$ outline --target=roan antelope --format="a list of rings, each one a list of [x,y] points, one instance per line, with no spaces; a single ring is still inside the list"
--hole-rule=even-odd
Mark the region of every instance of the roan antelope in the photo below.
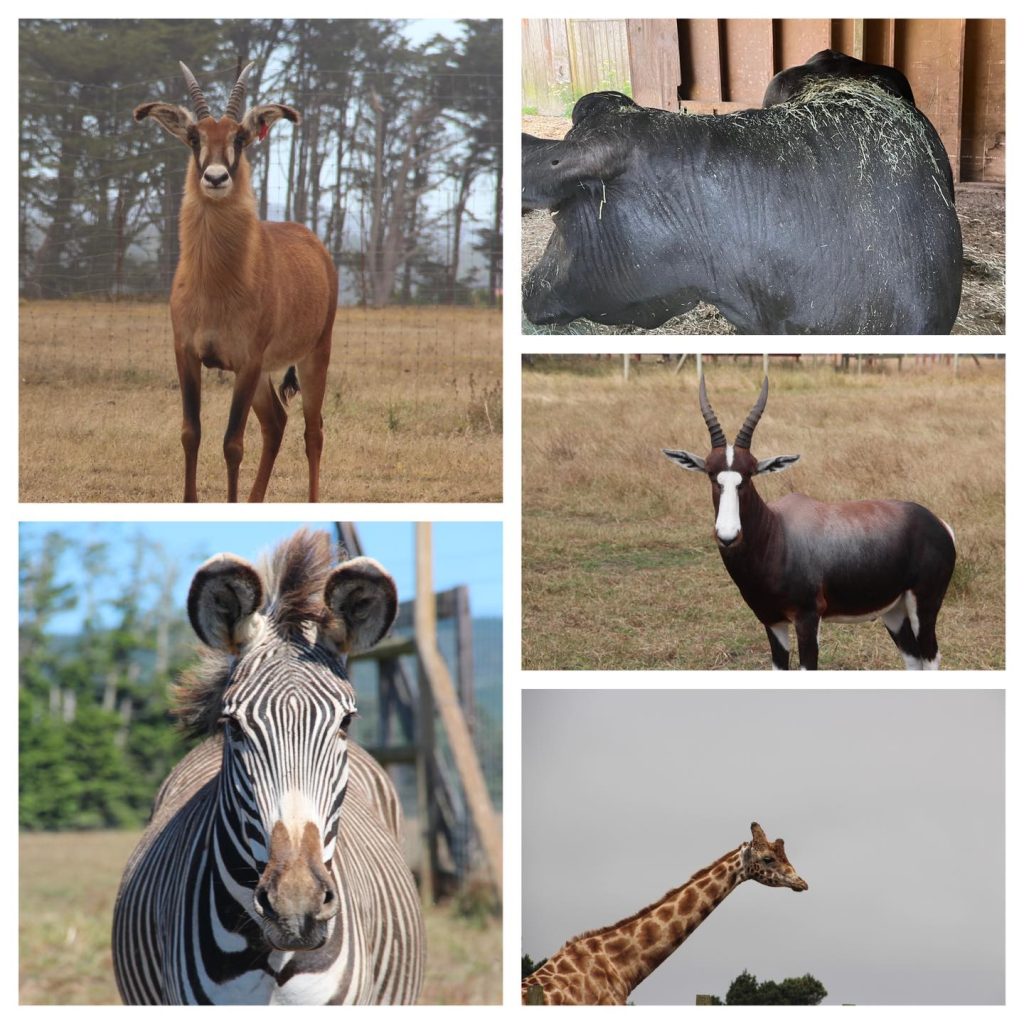
[[[724,564],[748,605],[766,629],[774,669],[789,669],[789,624],[795,624],[801,669],[817,669],[820,620],[855,622],[881,618],[909,669],[938,669],[940,657],[935,632],[936,620],[956,562],[953,529],[923,506],[906,500],[821,502],[794,492],[768,504],[755,491],[754,475],[784,471],[800,458],[796,454],[757,460],[750,452],[751,438],[766,405],[769,380],[764,380],[759,397],[734,442],[729,444],[710,404],[702,376],[699,391],[700,407],[710,433],[712,450],[705,459],[685,451],[663,449],[664,454],[682,468],[708,475],[716,514],[715,535]]]
[[[201,366],[229,370],[236,375],[223,447],[228,479],[228,501],[236,501],[245,427],[250,408],[256,413],[262,432],[262,453],[249,501],[263,500],[287,420],[285,404],[294,390],[302,390],[310,502],[318,499],[323,432],[322,410],[337,301],[337,271],[325,247],[311,231],[297,223],[259,221],[245,149],[256,140],[264,140],[271,126],[281,118],[300,123],[299,112],[282,104],[261,104],[241,113],[251,62],[241,73],[230,94],[223,117],[215,120],[193,74],[181,63],[194,111],[164,102],[146,102],[133,110],[136,122],[151,117],[192,151],[179,224],[180,254],[170,301],[176,360],[183,405],[182,443],[185,456],[184,501],[197,501],[196,471],[200,437]],[[279,392],[270,374],[289,369]]]

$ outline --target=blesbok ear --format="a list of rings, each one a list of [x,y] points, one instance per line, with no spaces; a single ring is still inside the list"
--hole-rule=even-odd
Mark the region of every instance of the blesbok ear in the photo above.
[[[800,455],[783,455],[761,460],[758,461],[755,471],[753,475],[780,472],[785,470],[799,460]]]
[[[136,107],[133,112],[134,118],[138,123],[148,117],[152,117],[168,132],[184,143],[189,144],[188,132],[189,128],[196,123],[193,115],[187,108],[177,105],[161,102],[149,102]]]
[[[275,122],[283,118],[297,124],[301,123],[301,115],[294,109],[282,104],[264,104],[248,109],[243,118],[241,124],[247,134],[249,141],[264,139]]]
[[[393,579],[381,565],[372,558],[360,557],[343,563],[330,574],[325,585],[324,602],[331,616],[325,627],[326,634],[343,653],[354,653],[372,648],[387,632],[396,618],[398,604],[397,589]]]
[[[259,610],[263,602],[263,585],[258,573],[248,562],[231,554],[220,554],[211,558],[199,568],[191,584],[187,604],[189,619],[199,639],[213,649],[229,653],[236,653],[254,637],[262,622]]]
[[[698,456],[688,452],[680,450],[676,450],[662,449],[663,454],[682,468],[693,471],[700,472],[705,472],[705,460]]]

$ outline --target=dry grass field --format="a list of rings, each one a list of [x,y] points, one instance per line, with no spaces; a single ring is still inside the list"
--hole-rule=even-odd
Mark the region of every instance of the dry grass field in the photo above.
[[[380,310],[339,308],[324,413],[326,438],[322,467],[321,500],[337,502],[458,501],[500,501],[502,433],[501,312],[436,306]],[[23,302],[20,309],[20,498],[28,502],[179,502],[183,485],[180,403],[167,304],[78,302]],[[199,469],[200,501],[224,501],[227,483],[221,447],[234,375],[204,370],[203,431]],[[289,422],[267,494],[270,501],[306,501],[307,477],[300,395],[291,404]],[[260,433],[253,415],[249,418],[240,492],[247,495],[258,461]]]
[[[713,536],[714,516],[709,485],[696,474],[683,472],[660,453],[663,446],[707,453],[710,439],[699,410],[693,361],[678,375],[650,360],[636,366],[625,383],[621,359],[539,358],[523,374],[523,667],[533,669],[769,669],[771,664],[764,630],[744,603],[722,564]],[[1004,362],[963,358],[955,380],[949,364],[915,365],[909,356],[900,374],[891,360],[882,371],[840,374],[823,360],[814,367],[807,356],[797,365],[781,357],[772,363],[770,398],[753,442],[755,456],[800,453],[802,458],[791,470],[757,480],[758,492],[769,501],[792,489],[821,499],[892,498],[917,500],[954,526],[958,551],[956,570],[937,624],[943,669],[995,669],[1004,667],[1005,633]],[[820,664],[823,669],[903,669],[902,659],[881,623],[822,626]],[[757,396],[761,378],[761,358],[730,360],[705,361],[710,399],[728,437],[733,438]]]
[[[20,1003],[25,1004],[107,1004],[120,1002],[113,975],[109,938],[113,904],[123,868],[139,834],[130,832],[23,834],[20,838]],[[422,1004],[495,1004],[501,1000],[501,923],[490,919],[483,923],[458,916],[449,906],[431,908],[425,913],[428,957]]]

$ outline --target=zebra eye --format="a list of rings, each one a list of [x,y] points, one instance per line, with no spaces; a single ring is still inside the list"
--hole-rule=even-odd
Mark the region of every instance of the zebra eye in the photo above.
[[[218,720],[218,725],[222,727],[229,734],[236,739],[242,735],[242,730],[240,725],[234,717],[227,715],[222,715]]]
[[[356,717],[355,712],[346,714],[342,720],[340,727],[341,732],[346,733],[348,730],[354,717]]]

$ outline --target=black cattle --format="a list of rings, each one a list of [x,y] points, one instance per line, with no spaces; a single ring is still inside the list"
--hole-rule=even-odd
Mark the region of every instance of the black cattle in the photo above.
[[[537,324],[567,323],[582,316],[603,323],[653,328],[707,300],[742,333],[949,333],[961,300],[962,246],[948,159],[933,125],[916,108],[869,79],[832,78],[771,107],[725,115],[690,116],[643,108],[622,94],[605,92],[582,97],[573,113],[573,127],[561,142],[523,136],[523,206],[551,209],[555,227],[544,254],[528,275],[523,289],[526,318]]]
[[[826,49],[815,54],[804,64],[781,71],[771,80],[764,95],[763,106],[767,107],[788,101],[804,91],[810,79],[837,78],[870,80],[886,91],[905,100],[912,105],[916,105],[911,87],[905,76],[895,68],[883,65],[871,64],[830,49]]]

